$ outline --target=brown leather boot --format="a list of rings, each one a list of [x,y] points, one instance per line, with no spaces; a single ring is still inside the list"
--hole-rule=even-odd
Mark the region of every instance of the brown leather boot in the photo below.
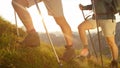
[[[114,61],[111,61],[110,68],[118,68],[118,62],[116,60],[112,60]]]
[[[29,47],[36,47],[40,45],[40,38],[37,32],[33,31],[29,32],[28,34],[25,38],[21,43],[21,45],[23,45]]]
[[[76,54],[75,53],[75,49],[71,46],[65,46],[65,48],[66,48],[64,53],[63,54],[63,55],[61,59],[62,60],[67,62],[73,59],[74,57],[75,59]]]

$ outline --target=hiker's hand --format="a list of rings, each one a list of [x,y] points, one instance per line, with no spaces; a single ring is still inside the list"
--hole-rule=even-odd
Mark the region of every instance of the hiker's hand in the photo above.
[[[83,5],[79,4],[79,7],[82,11],[83,9]]]

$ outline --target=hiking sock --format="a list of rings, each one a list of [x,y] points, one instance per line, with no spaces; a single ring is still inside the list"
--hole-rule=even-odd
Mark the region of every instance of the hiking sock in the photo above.
[[[70,45],[65,45],[65,48],[68,49],[74,46]]]
[[[28,35],[30,33],[37,32],[35,31],[37,30],[33,29],[29,31],[27,31]]]
[[[83,48],[87,48],[88,50],[88,45],[84,45]]]

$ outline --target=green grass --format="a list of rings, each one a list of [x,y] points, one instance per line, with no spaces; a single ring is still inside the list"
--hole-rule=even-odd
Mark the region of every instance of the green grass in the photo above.
[[[0,52],[0,68],[58,68],[61,66],[58,63],[54,54],[51,46],[47,44],[43,43],[42,42],[41,46],[34,48],[26,47],[28,48],[23,47],[19,47],[23,45],[20,45],[18,46],[14,49],[9,48],[9,47],[1,49]],[[61,61],[63,65],[62,64],[62,68],[101,68],[100,61],[99,63],[100,59],[96,61],[96,59],[93,55],[91,58],[82,60],[80,59],[78,59],[76,58],[68,62]],[[55,47],[57,52],[58,56],[61,56],[64,50],[64,48],[62,47]],[[104,57],[104,66],[105,68],[109,68],[109,64],[110,60]]]
[[[13,25],[12,25],[7,21],[0,17],[0,68],[60,68],[60,65],[59,65],[58,61],[57,61],[52,48],[51,45],[41,42],[41,45],[40,46],[35,48],[25,47],[21,45],[20,46],[17,42],[23,39],[24,38],[26,33],[21,29],[19,28],[20,35],[18,38],[16,31],[16,27]],[[68,62],[61,61],[62,65],[62,67],[61,68],[102,68],[101,66],[100,57],[100,55],[97,61],[96,58],[97,57],[92,56],[89,58],[84,58],[86,59],[80,58],[76,58]],[[109,68],[110,59],[104,56],[103,55],[104,68]],[[62,56],[63,53],[65,49],[63,48],[65,47],[55,47],[57,53],[59,57]],[[80,50],[76,50],[76,54],[79,54]],[[119,67],[120,68],[120,64]]]

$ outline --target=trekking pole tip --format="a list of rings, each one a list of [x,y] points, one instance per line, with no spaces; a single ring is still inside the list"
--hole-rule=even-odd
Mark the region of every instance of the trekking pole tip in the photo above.
[[[59,64],[61,68],[63,65],[60,61]]]

